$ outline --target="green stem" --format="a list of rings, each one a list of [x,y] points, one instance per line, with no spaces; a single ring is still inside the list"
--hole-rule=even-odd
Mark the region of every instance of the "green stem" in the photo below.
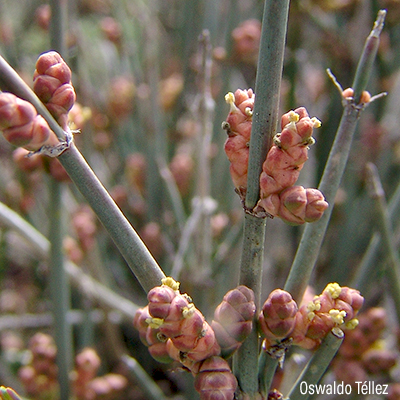
[[[140,238],[91,169],[73,143],[71,147],[62,153],[58,158],[78,188],[84,196],[112,238],[134,274],[146,292],[156,286],[160,285],[161,281],[165,276],[160,268]]]
[[[347,162],[352,143],[353,138],[357,123],[364,106],[359,104],[354,101],[346,101],[346,102],[341,120],[319,187],[321,191],[330,205],[320,220],[316,222],[306,225],[289,275],[285,285],[285,290],[291,293],[292,297],[299,303],[302,298],[309,281],[317,259],[319,252],[331,215],[335,196],[340,184]],[[363,92],[370,77],[373,61],[377,52],[373,50],[379,46],[379,35],[383,27],[385,12],[380,10],[376,23],[371,33],[367,38],[365,47],[359,62],[356,75],[353,86],[358,91],[355,93]]]
[[[388,210],[382,185],[375,165],[371,163],[367,164],[368,181],[370,185],[371,194],[375,202],[375,206],[377,217],[378,228],[381,234],[382,242],[385,254],[388,260],[388,265],[385,270],[388,284],[395,306],[398,321],[400,321],[400,259],[394,243],[393,236],[394,236],[388,214]]]
[[[262,170],[262,166],[272,142],[272,138],[276,133],[278,121],[278,112],[284,53],[289,7],[289,0],[266,0],[264,4],[261,39],[255,90],[256,98],[253,113],[252,129],[250,142],[247,187],[245,206],[246,210],[252,210],[258,202],[260,189],[259,178]],[[263,260],[266,219],[261,219],[246,213],[244,225],[244,238],[239,283],[250,287],[254,292],[257,309],[260,310]],[[258,367],[259,341],[257,330],[253,329],[251,334],[240,348],[234,358],[235,375],[237,376],[240,388],[247,398],[252,399],[259,396]]]
[[[279,363],[279,360],[272,359],[265,351],[262,351],[260,355],[259,362],[259,378],[260,392],[264,398],[268,398],[268,393],[274,376]]]
[[[325,371],[336,354],[344,338],[344,333],[338,328],[334,328],[331,332],[326,335],[319,348],[315,351],[313,355],[294,385],[287,397],[291,400],[306,400],[310,397],[310,393],[308,390],[304,391],[304,383],[308,386],[318,384]]]
[[[354,94],[354,98],[355,104],[359,104],[362,94],[366,87],[368,83],[369,79],[373,66],[378,49],[379,43],[379,37],[384,25],[384,22],[386,14],[386,10],[380,10],[378,14],[372,30],[365,43],[361,58],[357,68],[354,80],[353,86]]]
[[[50,178],[49,185],[50,197],[49,201],[50,227],[49,235],[50,239],[50,257],[49,262],[51,274],[50,275],[50,291],[52,303],[54,338],[57,349],[57,355],[56,360],[58,372],[58,379],[60,390],[60,400],[68,400],[71,392],[69,375],[73,364],[73,346],[72,329],[70,324],[67,319],[67,315],[70,308],[71,295],[70,290],[70,284],[64,266],[63,243],[63,228],[64,224],[62,212],[62,184],[57,181],[53,178]],[[67,20],[67,2],[64,0],[54,0],[50,1],[51,9],[50,34],[51,48],[55,50],[62,56],[66,57],[65,28],[65,23]]]
[[[244,245],[242,254],[240,276],[240,284],[244,285],[250,288],[254,291],[257,311],[260,309],[260,303],[264,246],[266,219],[261,219],[246,213],[244,228]],[[250,396],[256,396],[258,392],[258,365],[259,343],[257,330],[254,329],[238,350],[234,356],[235,375],[237,376],[241,390],[246,394]],[[256,315],[252,324],[256,327],[257,320]]]
[[[70,391],[69,373],[72,367],[72,357],[73,351],[71,327],[67,320],[67,315],[70,308],[70,288],[68,278],[64,268],[62,222],[62,204],[61,206],[62,191],[59,183],[52,178],[49,183],[50,197],[49,211],[50,219],[50,229],[49,233],[50,241],[50,253],[49,264],[51,273],[50,276],[50,290],[52,302],[52,309],[54,325],[54,337],[57,348],[57,355],[58,379],[60,387],[60,400],[68,400]]]
[[[206,30],[199,36],[199,50],[202,56],[201,65],[201,101],[199,109],[199,113],[201,128],[198,133],[197,137],[199,148],[198,154],[197,183],[197,192],[200,202],[201,215],[198,226],[196,230],[196,257],[199,270],[203,273],[211,274],[211,260],[212,242],[211,224],[210,220],[211,216],[210,207],[206,206],[210,201],[210,161],[209,154],[212,135],[215,104],[211,94],[211,88],[212,48],[210,40],[210,33]]]

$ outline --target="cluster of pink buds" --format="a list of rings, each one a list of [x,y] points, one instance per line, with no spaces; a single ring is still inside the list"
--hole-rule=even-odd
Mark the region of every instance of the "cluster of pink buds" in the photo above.
[[[56,146],[59,142],[57,137],[51,130],[44,118],[39,115],[34,107],[29,102],[25,101],[10,93],[2,92],[0,95],[0,128],[3,132],[4,137],[12,144],[18,147],[23,147],[31,151],[38,151],[43,145]],[[75,94],[73,86],[71,84],[71,72],[68,66],[58,53],[52,51],[44,54],[38,58],[34,75],[34,90],[37,95],[60,124],[64,130],[68,129],[67,125],[68,113],[75,101]]]
[[[56,358],[57,350],[54,342],[51,336],[43,333],[37,333],[30,339],[28,348],[31,354],[31,360],[30,364],[24,366],[19,369],[18,374],[25,389],[28,395],[40,399],[57,397],[58,391],[59,390],[57,377],[58,371],[55,360]]]
[[[149,349],[151,355],[156,359],[162,362],[178,361],[196,377],[196,389],[200,394],[202,400],[214,399],[219,400],[232,400],[237,386],[237,382],[226,361],[219,356],[221,349],[213,329],[207,322],[202,314],[194,305],[188,295],[179,293],[179,283],[169,277],[162,280],[162,285],[151,289],[148,294],[149,305],[137,311],[134,321],[134,326],[138,329],[141,340]]]
[[[37,61],[36,65],[36,69],[34,73],[34,90],[41,101],[45,104],[47,108],[63,128],[65,130],[67,129],[68,113],[74,104],[76,97],[74,89],[71,83],[71,71],[67,64],[57,52],[51,51],[41,55]]]
[[[364,299],[357,290],[347,287],[342,287],[336,283],[331,283],[326,286],[321,295],[315,296],[313,300],[307,304],[301,306],[296,316],[296,324],[292,333],[293,343],[305,348],[313,348],[320,344],[321,340],[336,326],[346,329],[353,329],[358,325],[358,321],[355,317],[359,310],[363,306]]]
[[[325,336],[335,327],[350,329],[357,327],[358,321],[355,317],[362,305],[364,300],[357,290],[346,287],[341,287],[336,283],[329,283],[320,296],[315,296],[313,300],[299,308],[289,293],[278,288],[272,292],[264,304],[259,317],[260,327],[265,338],[264,347],[267,350],[285,339],[290,338],[293,344],[308,349],[316,348]]]
[[[313,129],[322,125],[318,119],[309,117],[307,111],[304,106],[283,115],[281,121],[282,132],[277,134],[264,162],[260,179],[260,199],[254,211],[267,213],[272,216],[278,216],[287,223],[296,225],[318,220],[328,206],[322,193],[316,189],[306,189],[301,186],[294,186],[297,180],[305,162],[308,158],[308,147],[315,142],[312,136]],[[227,130],[228,138],[225,144],[225,151],[229,159],[231,176],[236,189],[242,198],[246,193],[250,136],[252,124],[252,117],[255,97],[252,89],[244,90],[239,89],[234,93],[228,93],[225,98],[231,109],[222,127]]]
[[[298,308],[296,303],[288,292],[281,289],[276,289],[270,293],[262,308],[262,310],[259,316],[259,321],[260,327],[265,337],[269,340],[274,341],[283,339],[289,336],[293,330],[295,325],[295,317],[298,311]]]
[[[359,323],[356,330],[347,332],[343,343],[339,350],[338,356],[334,359],[333,369],[337,378],[343,381],[347,384],[354,386],[356,381],[363,381],[370,380],[372,376],[381,376],[386,379],[390,374],[390,370],[397,364],[397,354],[390,345],[390,349],[387,342],[384,338],[384,334],[387,327],[387,314],[385,309],[380,307],[375,307],[369,309],[358,316]],[[350,378],[345,373],[347,370],[350,365],[352,373]]]
[[[230,162],[230,172],[236,190],[243,195],[246,191],[247,185],[248,159],[249,155],[249,144],[252,125],[252,118],[255,96],[252,89],[244,90],[238,89],[234,94],[230,92],[225,96],[225,100],[230,106],[230,111],[226,120],[223,124],[223,128],[227,131],[228,137],[225,143],[225,151]]]
[[[214,331],[218,342],[221,348],[221,355],[226,358],[233,354],[241,345],[251,332],[253,327],[253,318],[255,314],[256,308],[254,301],[254,294],[252,290],[245,286],[241,285],[227,293],[218,307],[216,308],[211,326]]]
[[[122,391],[126,388],[128,381],[123,375],[111,373],[101,376],[96,376],[101,365],[101,361],[95,350],[91,348],[85,348],[75,357],[75,369],[72,375],[74,396],[78,400],[110,399],[114,399],[122,395]]]

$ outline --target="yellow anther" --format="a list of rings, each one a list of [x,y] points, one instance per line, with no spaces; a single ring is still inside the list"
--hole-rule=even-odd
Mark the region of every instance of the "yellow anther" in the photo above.
[[[292,110],[290,111],[289,112],[289,116],[288,114],[289,120],[289,122],[298,122],[300,117],[299,114]]]
[[[329,314],[334,322],[339,325],[343,324],[344,323],[344,319],[346,316],[346,312],[342,310],[341,311],[336,309],[331,309],[329,312]]]
[[[350,320],[345,323],[345,328],[350,330],[354,329],[358,326],[359,322],[359,320],[355,318],[351,320]]]
[[[164,323],[164,319],[160,318],[148,318],[145,321],[149,326],[150,327],[155,329],[159,329],[163,324]]]
[[[252,117],[253,113],[253,111],[250,107],[246,107],[245,109],[245,113],[248,117]]]
[[[190,303],[188,306],[183,308],[182,311],[182,315],[184,318],[188,318],[193,315],[196,309],[193,303]]]
[[[334,299],[338,298],[340,294],[342,289],[339,284],[335,282],[336,283],[329,283],[325,288],[323,292],[327,292],[330,296],[333,300]]]
[[[235,97],[234,93],[230,92],[228,92],[225,96],[225,100],[230,106],[230,110],[231,112],[237,110],[237,108],[235,104]]]
[[[163,285],[168,286],[174,290],[177,291],[179,290],[180,282],[176,281],[171,277],[165,277],[167,278],[163,278],[161,281]]]
[[[315,312],[311,311],[307,313],[307,317],[309,321],[312,321],[313,320],[315,316]]]
[[[312,118],[311,119],[311,120],[313,124],[313,128],[317,128],[321,127],[322,123],[318,118],[314,117]]]
[[[310,301],[307,305],[307,311],[311,312],[318,311],[321,309],[321,303],[319,299],[314,299],[316,300]]]

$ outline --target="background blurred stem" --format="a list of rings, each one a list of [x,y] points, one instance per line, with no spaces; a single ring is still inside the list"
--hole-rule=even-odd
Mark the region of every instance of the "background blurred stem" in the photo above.
[[[71,280],[79,289],[86,296],[96,299],[99,303],[103,303],[109,307],[118,311],[127,319],[131,321],[136,313],[138,306],[127,299],[119,295],[110,289],[102,285],[97,281],[85,273],[76,265],[69,261],[65,261],[65,268]],[[29,243],[32,248],[33,255],[40,259],[49,259],[50,244],[49,240],[45,237],[31,225],[15,212],[0,202],[0,225],[5,226],[14,231]]]
[[[330,205],[319,221],[306,225],[289,275],[284,288],[286,291],[290,292],[296,302],[300,303],[311,276],[332,212],[335,196],[340,184],[347,162],[356,126],[364,106],[352,100],[346,100],[342,117],[319,187]],[[370,76],[373,62],[379,43],[379,35],[383,28],[386,12],[381,9],[373,29],[367,39],[358,65],[355,79],[352,86],[358,93],[364,91]]]
[[[56,181],[51,178],[49,183],[50,197],[49,211],[50,221],[50,228],[49,232],[50,244],[50,256],[49,260],[50,274],[50,289],[53,318],[54,339],[57,347],[57,357],[58,377],[60,388],[60,400],[68,400],[70,391],[69,376],[72,366],[73,345],[72,342],[72,332],[71,327],[67,319],[68,310],[70,309],[70,287],[68,278],[64,268],[63,239],[63,224],[64,226],[62,207],[62,186]]]
[[[370,241],[350,285],[350,287],[353,287],[359,290],[363,293],[371,279],[371,275],[376,266],[376,259],[382,246],[381,245],[381,233],[375,232],[371,238]],[[400,204],[400,184],[398,184],[396,189],[389,202],[387,212],[389,221],[392,221],[395,216],[397,215]]]
[[[261,36],[255,91],[256,97],[253,113],[252,129],[250,142],[247,189],[245,204],[246,209],[252,210],[259,200],[259,178],[262,170],[262,166],[277,128],[280,91],[289,6],[289,0],[265,0]],[[245,215],[244,238],[239,283],[248,286],[254,291],[257,309],[260,309],[264,245],[266,220],[255,217],[251,215]],[[235,372],[241,389],[250,400],[258,395],[258,365],[259,343],[258,335],[255,328],[252,333],[240,348],[234,359]]]
[[[50,257],[49,261],[50,269],[50,290],[53,318],[53,322],[54,338],[57,349],[57,355],[56,360],[58,372],[58,379],[60,391],[59,395],[61,400],[68,400],[70,396],[70,373],[72,369],[73,361],[73,348],[72,329],[67,317],[71,301],[70,284],[64,266],[63,242],[64,226],[62,200],[63,184],[50,177],[48,186],[50,195],[49,202],[49,215],[50,227],[49,231],[50,247]],[[59,53],[62,57],[66,58],[65,30],[67,18],[67,2],[64,0],[52,0],[50,3],[51,8],[50,31],[50,47]]]
[[[140,386],[148,400],[166,400],[167,398],[159,387],[154,381],[134,358],[124,354],[121,358],[124,363],[128,369],[130,373],[135,379],[136,383]]]
[[[384,253],[387,258],[387,266],[385,269],[386,278],[394,303],[397,315],[398,322],[400,322],[400,260],[393,239],[393,232],[391,228],[391,224],[389,219],[387,206],[384,192],[378,173],[376,166],[371,163],[367,163],[367,177],[370,187],[371,195],[375,201],[376,217],[378,227],[381,234]]]
[[[197,267],[200,271],[200,276],[206,276],[211,274],[211,261],[212,237],[210,220],[212,209],[207,204],[211,202],[210,193],[210,149],[213,127],[213,121],[215,105],[211,93],[211,87],[212,49],[210,35],[210,31],[204,30],[199,37],[199,50],[201,55],[200,82],[201,95],[198,113],[201,127],[198,133],[197,138],[199,151],[197,153],[197,195],[199,199],[200,215],[199,223],[195,232],[196,250],[196,257]]]

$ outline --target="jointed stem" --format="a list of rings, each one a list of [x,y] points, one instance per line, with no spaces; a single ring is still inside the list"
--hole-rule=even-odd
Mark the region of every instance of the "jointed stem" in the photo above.
[[[276,132],[280,91],[289,6],[289,0],[265,0],[258,66],[255,91],[256,97],[253,113],[252,129],[250,142],[248,172],[247,189],[245,204],[246,209],[252,210],[258,202],[260,189],[259,178],[262,170],[262,166],[272,142],[272,138]],[[257,309],[260,309],[260,302],[266,220],[257,218],[252,215],[245,215],[244,238],[240,277],[240,283],[249,287],[254,291]],[[259,396],[258,379],[258,364],[259,344],[258,335],[255,329],[243,344],[234,359],[235,371],[241,389],[247,398],[251,399]]]

